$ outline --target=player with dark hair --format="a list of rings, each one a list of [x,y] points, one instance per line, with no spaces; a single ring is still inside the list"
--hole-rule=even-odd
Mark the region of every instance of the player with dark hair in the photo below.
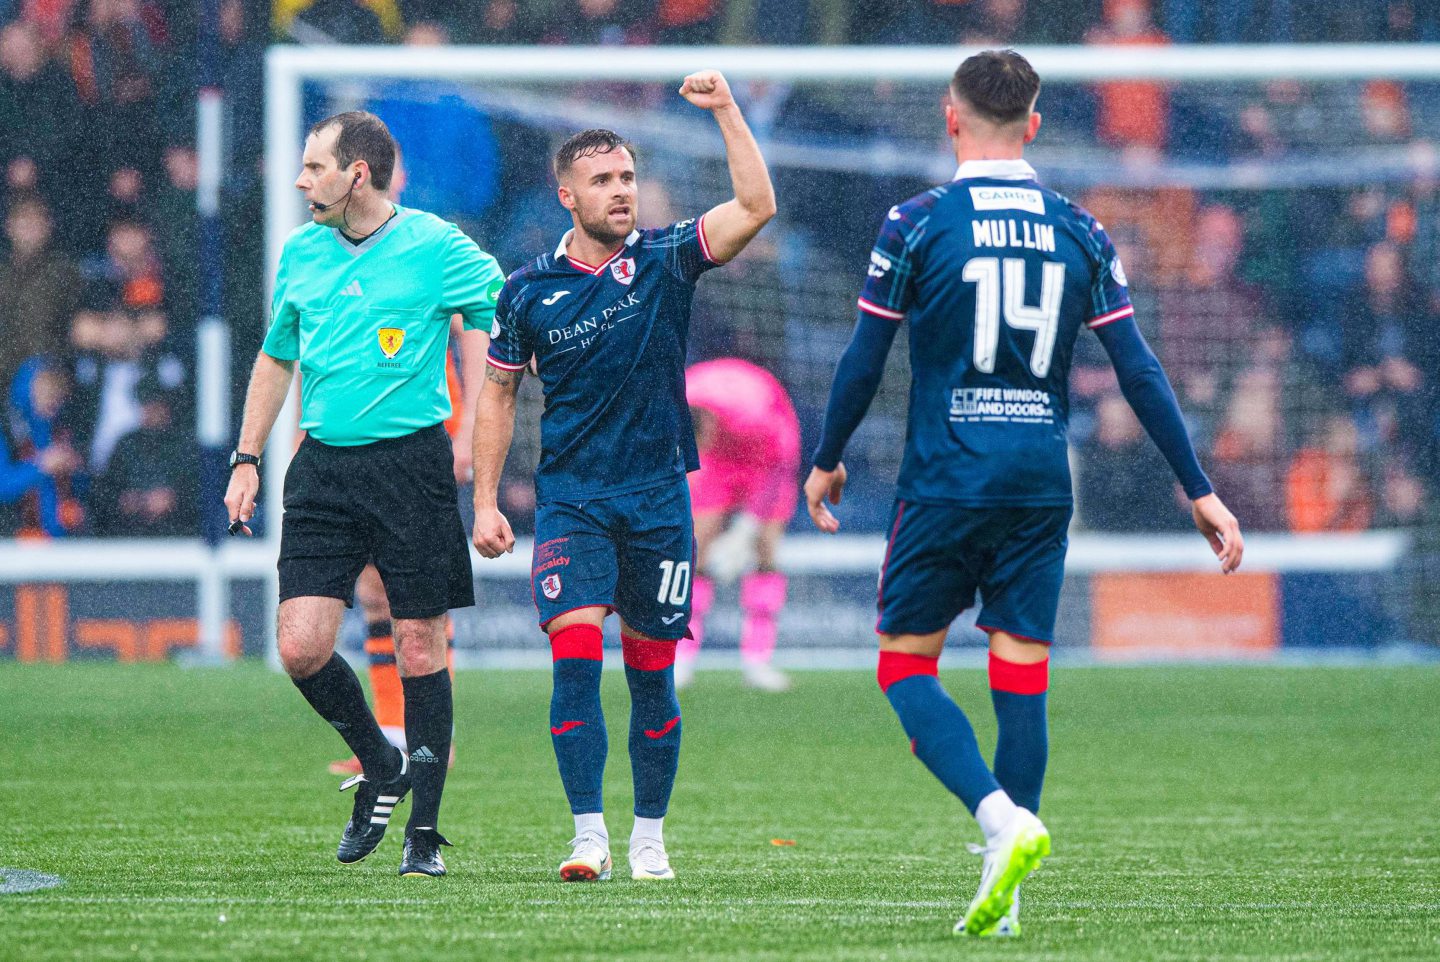
[[[446,611],[474,604],[469,554],[458,506],[451,445],[442,423],[451,415],[444,370],[453,313],[471,330],[490,330],[503,277],[496,263],[452,223],[393,203],[386,195],[395,166],[395,145],[382,121],[368,113],[350,111],[317,123],[307,137],[298,187],[310,203],[312,222],[293,231],[282,250],[268,332],[254,366],[225,504],[237,530],[254,514],[260,454],[289,391],[297,360],[302,373],[300,427],[308,433],[286,472],[279,566],[280,595],[278,649],[282,664],[309,704],[345,739],[364,771],[341,786],[358,791],[336,855],[343,864],[360,861],[380,843],[394,808],[414,789],[399,874],[436,877],[446,872],[437,824],[452,730],[453,700],[446,660]],[[408,755],[386,741],[353,671],[333,650],[344,608],[352,604],[356,577],[373,560],[391,605]]]
[[[900,719],[915,754],[975,816],[985,836],[981,884],[955,932],[973,935],[1018,935],[1018,885],[1050,851],[1050,835],[1037,816],[1048,750],[1045,692],[1073,500],[1067,458],[1068,376],[1080,328],[1094,330],[1115,367],[1122,391],[1192,499],[1194,520],[1228,574],[1240,565],[1244,545],[1237,522],[1215,494],[1196,456],[1170,384],[1136,326],[1120,259],[1101,225],[1083,209],[1042,186],[1021,155],[1039,130],[1039,78],[1024,57],[1005,49],[967,58],[954,75],[944,117],[960,165],[954,180],[889,209],[872,252],[854,335],[838,366],[805,498],[816,527],[832,534],[840,525],[823,502],[838,504],[847,477],[840,456],[878,390],[886,356],[901,323],[908,325],[912,376],[907,437],[879,592],[879,683]],[[949,624],[974,601],[977,589],[983,605],[977,623],[989,636],[989,680],[999,728],[993,771],[985,762],[966,716],[938,683],[937,666]]]
[[[408,755],[404,718],[404,692],[395,653],[391,607],[379,571],[371,564],[366,566],[355,583],[354,600],[364,620],[366,636],[364,643],[374,716],[389,742]],[[468,513],[470,500],[468,488],[471,478],[471,437],[474,409],[489,343],[488,332],[465,330],[463,314],[451,317],[451,349],[447,355],[446,373],[447,395],[453,414],[444,422],[454,450],[454,470],[463,518]],[[396,162],[386,195],[391,201],[400,202],[408,177],[401,144],[396,144]],[[330,763],[331,773],[349,776],[363,773],[358,757],[353,756]],[[447,619],[446,631],[449,642],[448,665],[454,683],[454,620]],[[456,758],[453,740],[448,762],[452,769]]]
[[[512,550],[515,538],[496,502],[500,476],[513,431],[515,396],[523,372],[534,357],[545,395],[532,579],[540,623],[549,635],[554,663],[550,726],[558,767],[576,823],[571,853],[559,867],[564,880],[608,879],[612,864],[602,802],[602,778],[608,747],[600,700],[603,621],[611,610],[620,614],[623,658],[632,702],[629,742],[636,805],[628,859],[635,879],[673,879],[663,840],[663,822],[677,769],[681,729],[673,672],[677,640],[687,634],[694,555],[693,527],[686,473],[699,466],[686,395],[684,368],[694,286],[704,272],[735,257],[775,213],[775,199],[764,160],[721,74],[707,70],[687,77],[679,91],[692,105],[712,111],[725,143],[735,197],[695,219],[654,230],[637,230],[635,151],[610,130],[587,130],[567,140],[554,157],[558,196],[575,224],[555,249],[512,274],[501,293],[475,430],[475,546],[487,558]]]

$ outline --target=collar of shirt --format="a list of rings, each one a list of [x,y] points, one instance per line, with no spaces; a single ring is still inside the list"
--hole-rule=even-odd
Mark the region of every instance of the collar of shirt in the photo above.
[[[1008,159],[1006,160],[972,160],[961,163],[957,169],[954,180],[971,179],[975,178],[1017,180],[1037,180],[1036,172],[1028,162],[1020,159]]]
[[[564,233],[554,253],[554,257],[557,261],[561,258],[568,258],[567,249],[575,230],[571,228]],[[625,240],[622,249],[631,245],[641,236],[638,230],[632,230]]]

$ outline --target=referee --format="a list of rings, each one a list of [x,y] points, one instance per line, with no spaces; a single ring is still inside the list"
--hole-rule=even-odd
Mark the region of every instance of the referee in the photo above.
[[[341,785],[358,787],[353,812],[339,843],[340,862],[359,862],[379,845],[394,807],[413,789],[400,875],[437,877],[446,873],[439,847],[450,843],[436,830],[454,719],[446,657],[445,612],[474,604],[467,539],[458,510],[452,451],[443,423],[451,413],[444,364],[452,314],[463,314],[467,337],[493,332],[495,301],[504,279],[496,262],[455,226],[430,214],[400,207],[385,197],[395,167],[396,145],[384,122],[368,112],[345,112],[321,121],[309,130],[297,185],[309,202],[313,222],[294,230],[282,248],[269,329],[250,378],[239,445],[231,457],[231,477],[225,500],[230,519],[248,534],[259,485],[259,456],[290,388],[297,361],[302,377],[300,427],[307,433],[286,473],[280,557],[279,655],[287,673],[316,712],[338,731],[362,764],[363,773]],[[352,605],[356,576],[371,561],[377,566],[392,606],[396,655],[403,688],[407,754],[388,743],[368,706],[357,677],[334,649],[343,609]]]

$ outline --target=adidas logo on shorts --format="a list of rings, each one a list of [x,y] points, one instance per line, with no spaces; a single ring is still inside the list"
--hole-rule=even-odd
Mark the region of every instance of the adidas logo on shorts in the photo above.
[[[423,745],[410,754],[411,761],[421,763],[434,763],[438,761],[438,757],[427,747]]]

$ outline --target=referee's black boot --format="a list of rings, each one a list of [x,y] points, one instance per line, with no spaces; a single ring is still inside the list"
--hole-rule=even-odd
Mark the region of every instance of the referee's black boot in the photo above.
[[[363,774],[355,776],[342,783],[340,790],[345,791],[352,787],[357,788],[352,815],[344,830],[338,847],[337,858],[341,863],[352,864],[361,861],[375,849],[383,838],[395,807],[410,792],[411,782],[408,756],[400,750],[401,771],[388,782],[380,783],[371,781]]]
[[[452,845],[434,828],[417,828],[406,832],[403,857],[399,870],[400,876],[419,877],[440,877],[445,875],[447,870],[439,847]]]

